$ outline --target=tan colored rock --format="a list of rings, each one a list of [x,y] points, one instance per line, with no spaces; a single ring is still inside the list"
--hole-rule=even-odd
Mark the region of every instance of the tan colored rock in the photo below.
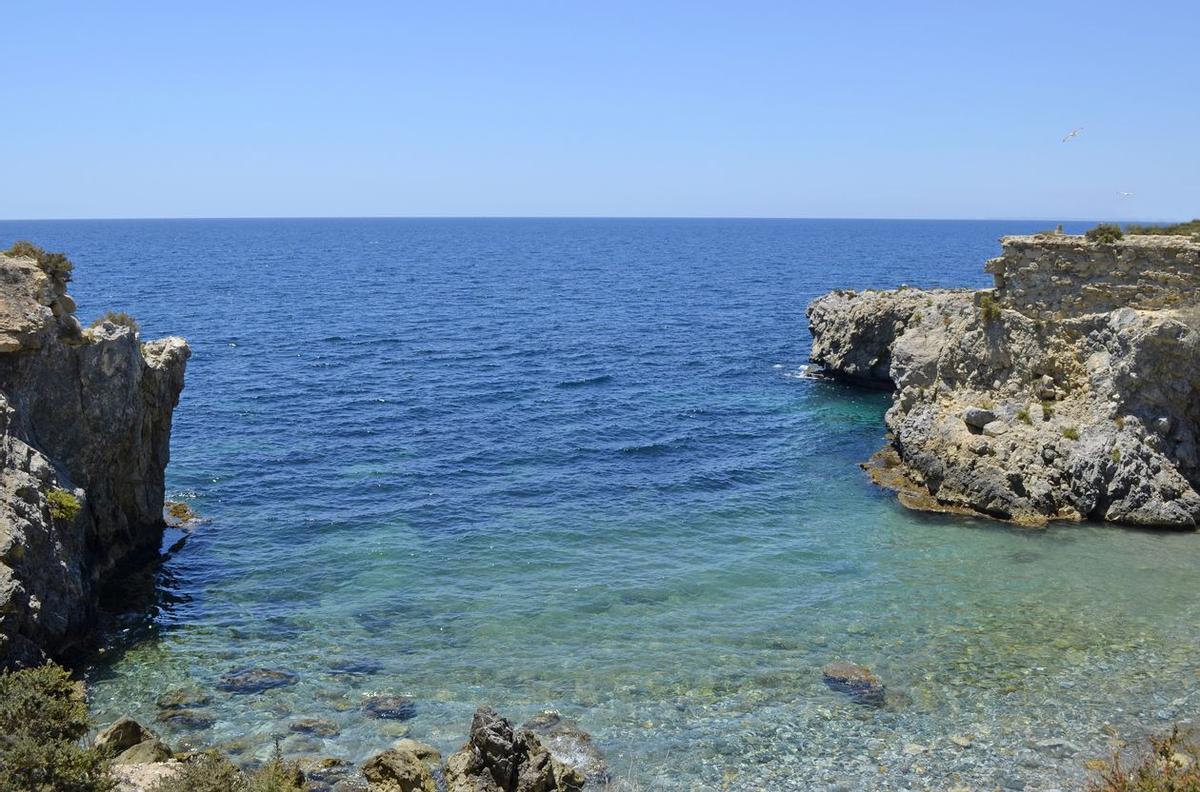
[[[367,761],[362,768],[363,775],[369,783],[371,789],[383,792],[436,792],[437,786],[426,762],[412,751],[402,751],[392,749],[379,754]]]

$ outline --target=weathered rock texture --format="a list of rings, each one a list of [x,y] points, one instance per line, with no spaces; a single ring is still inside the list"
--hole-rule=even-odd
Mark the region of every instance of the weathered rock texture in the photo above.
[[[1195,528],[1200,521],[1200,244],[1180,236],[1129,237],[1114,244],[1091,244],[1081,237],[1052,234],[1002,239],[1003,255],[986,264],[997,280],[994,290],[836,291],[813,302],[807,311],[813,336],[812,359],[830,377],[895,388],[895,400],[886,417],[890,440],[868,467],[876,481],[897,490],[903,503],[914,508],[980,515],[1037,525],[1056,519],[1097,519],[1142,526]]]
[[[189,347],[178,337],[141,344],[131,327],[107,322],[83,332],[63,278],[42,269],[34,259],[0,257],[0,666],[37,662],[47,655],[60,656],[88,637],[95,621],[97,590],[124,568],[157,555],[162,540],[164,481],[172,413],[182,387]]]
[[[583,774],[555,758],[532,731],[525,729],[514,729],[511,723],[490,708],[482,707],[475,712],[468,742],[462,749],[449,757],[446,764],[445,777],[448,792],[577,792],[583,788],[585,781]]]

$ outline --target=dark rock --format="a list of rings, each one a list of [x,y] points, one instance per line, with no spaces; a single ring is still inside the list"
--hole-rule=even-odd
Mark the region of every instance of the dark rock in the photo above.
[[[963,421],[969,426],[979,429],[983,429],[986,425],[995,421],[997,417],[992,410],[984,408],[971,406],[967,408],[963,413]]]
[[[876,674],[864,666],[848,662],[836,662],[825,665],[822,669],[823,680],[827,686],[836,691],[847,694],[856,702],[871,706],[883,706],[885,699],[885,686]]]
[[[297,681],[295,674],[285,671],[262,668],[250,668],[228,673],[221,677],[217,686],[220,690],[238,694],[250,694],[293,684]]]
[[[161,709],[186,709],[204,706],[211,702],[211,696],[203,691],[193,688],[171,690],[158,697],[156,704]]]
[[[356,676],[366,676],[375,674],[382,670],[382,664],[377,661],[369,659],[349,659],[336,662],[330,666],[330,673],[335,675]]]
[[[184,708],[185,709],[169,709],[161,711],[156,718],[158,722],[170,725],[174,727],[190,730],[203,730],[212,727],[216,721],[216,717],[210,711]]]
[[[340,731],[340,727],[335,723],[331,721],[315,718],[305,718],[294,721],[289,724],[289,730],[293,732],[304,734],[310,734],[325,737],[337,735]]]
[[[554,758],[534,732],[524,729],[514,731],[512,724],[490,708],[482,707],[476,711],[467,744],[448,759],[445,773],[448,792],[577,792],[583,788],[584,778],[580,772]]]
[[[389,695],[380,695],[368,698],[362,708],[366,714],[380,719],[406,721],[415,717],[417,713],[416,705],[413,699],[407,696]]]
[[[540,736],[543,743],[557,760],[581,773],[588,784],[603,785],[610,780],[606,761],[602,753],[595,745],[590,734],[580,728],[577,722],[563,717],[556,711],[550,710],[537,714],[521,727]]]

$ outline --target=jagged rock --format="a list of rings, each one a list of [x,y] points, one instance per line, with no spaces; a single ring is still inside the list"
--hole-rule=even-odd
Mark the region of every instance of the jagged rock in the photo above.
[[[376,755],[363,765],[362,772],[373,790],[377,789],[386,792],[436,792],[437,786],[427,762],[413,751],[392,749]]]
[[[155,738],[154,734],[132,718],[122,717],[100,731],[96,736],[93,743],[94,747],[110,755],[116,755],[138,744]]]
[[[290,672],[280,670],[261,668],[249,668],[227,673],[221,676],[217,685],[218,689],[231,693],[242,694],[256,693],[271,689],[290,685],[296,683],[296,675]]]
[[[1078,236],[1005,237],[1002,256],[987,263],[997,288],[990,291],[952,290],[836,291],[813,302],[807,310],[813,335],[812,358],[831,377],[893,386],[896,399],[885,417],[890,440],[867,467],[875,481],[898,492],[901,502],[913,508],[993,517],[1036,526],[1051,520],[1097,519],[1143,526],[1195,528],[1200,522],[1200,295],[1200,244],[1181,237],[1130,237],[1110,245],[1093,245]],[[980,409],[982,403],[995,404],[990,422]]]
[[[162,506],[172,413],[180,392],[189,349],[183,339],[171,338],[141,343],[129,327],[106,325],[82,335],[62,275],[42,268],[35,259],[0,256],[0,667],[41,662],[48,656],[60,656],[90,638],[95,623],[98,591],[126,570],[158,557],[163,529]]]
[[[490,708],[482,707],[476,711],[472,723],[470,737],[466,745],[448,759],[445,772],[448,792],[549,792],[561,790],[575,792],[583,788],[584,778],[579,771],[555,759],[531,730],[513,730],[512,724]]]
[[[822,674],[825,684],[832,689],[846,694],[858,703],[873,706],[881,706],[885,703],[886,689],[879,677],[867,667],[855,663],[839,661],[827,664],[822,669]]]
[[[414,718],[417,713],[416,704],[412,698],[406,696],[388,695],[379,695],[368,698],[363,705],[363,711],[370,716],[381,719],[405,721]]]
[[[533,732],[539,736],[554,758],[566,765],[575,769],[582,775],[587,783],[598,786],[609,782],[608,766],[602,752],[596,747],[590,734],[579,727],[576,721],[562,717],[557,711],[547,710],[526,721],[522,728]]]
[[[113,761],[114,764],[123,765],[146,764],[164,762],[172,758],[173,754],[169,746],[157,738],[152,737],[130,747],[119,753]]]

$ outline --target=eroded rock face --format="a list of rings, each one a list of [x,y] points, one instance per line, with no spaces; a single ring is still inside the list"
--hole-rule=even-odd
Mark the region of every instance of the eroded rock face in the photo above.
[[[162,541],[164,470],[168,460],[171,416],[181,390],[189,348],[182,339],[170,338],[141,344],[131,328],[108,322],[83,332],[62,278],[42,269],[34,259],[0,257],[0,666],[38,663],[47,656],[61,656],[88,637],[95,620],[97,590],[124,568],[155,557]]]
[[[898,490],[902,503],[915,508],[988,516],[1036,526],[1055,519],[1097,519],[1142,526],[1196,528],[1200,520],[1200,294],[1190,286],[1200,273],[1200,244],[1178,237],[1138,237],[1111,245],[1092,245],[1080,237],[1052,236],[1004,238],[1004,254],[987,265],[997,278],[997,289],[978,292],[963,290],[836,292],[816,300],[807,311],[813,336],[812,359],[831,377],[891,385],[896,398],[885,419],[891,438],[868,468],[877,482]]]
[[[490,708],[482,707],[476,711],[472,723],[470,737],[466,745],[447,760],[445,775],[448,792],[577,792],[583,788],[584,779],[581,773],[554,758],[533,732],[525,729],[515,730],[510,722]]]

